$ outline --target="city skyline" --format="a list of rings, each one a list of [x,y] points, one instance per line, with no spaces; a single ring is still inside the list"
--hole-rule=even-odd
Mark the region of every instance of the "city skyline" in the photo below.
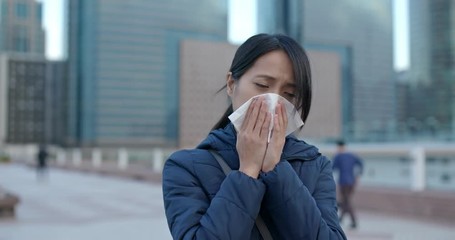
[[[107,1],[97,0],[90,1],[70,0],[69,16],[68,89],[68,144],[85,145],[118,145],[125,144],[138,146],[147,144],[173,146],[177,145],[178,133],[178,117],[180,85],[179,57],[180,43],[187,39],[227,42],[227,0],[200,0],[197,5],[189,1],[135,1],[113,0]]]
[[[60,60],[66,58],[66,37],[64,25],[65,17],[64,17],[66,9],[64,7],[68,0],[37,0],[43,3],[44,7],[44,16],[43,25],[46,31],[46,57],[52,60]],[[247,1],[241,0],[229,0],[228,33],[229,42],[236,44],[240,44],[250,36],[257,33],[256,26],[257,26],[256,19],[257,13],[255,10],[257,0],[251,0]],[[409,31],[408,14],[408,0],[393,0],[394,22],[394,67],[396,71],[407,70],[410,64],[409,57]]]

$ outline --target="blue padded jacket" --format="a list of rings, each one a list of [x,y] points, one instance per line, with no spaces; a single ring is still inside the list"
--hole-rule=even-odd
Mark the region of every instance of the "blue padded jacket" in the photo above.
[[[336,188],[332,173],[332,167],[330,161],[319,153],[318,149],[292,137],[287,137],[280,161],[274,169],[267,173],[261,173],[257,180],[239,171],[239,161],[236,149],[236,133],[232,124],[228,124],[226,128],[212,131],[204,141],[195,149],[178,151],[172,154],[166,162],[163,171],[163,194],[166,216],[171,233],[174,239],[263,239],[255,225],[255,219],[260,213],[274,239],[346,239],[338,220],[336,202]],[[222,156],[233,171],[226,176],[217,162],[207,149],[212,149],[216,151]]]

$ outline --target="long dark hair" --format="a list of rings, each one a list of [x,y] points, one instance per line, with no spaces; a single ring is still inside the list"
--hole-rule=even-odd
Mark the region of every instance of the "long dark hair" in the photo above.
[[[295,105],[297,110],[301,112],[301,119],[305,122],[308,116],[311,106],[312,92],[311,73],[309,60],[307,55],[303,48],[294,40],[286,35],[278,34],[265,34],[261,33],[253,36],[246,40],[237,50],[233,59],[229,72],[231,72],[233,81],[238,81],[245,72],[252,67],[252,66],[258,58],[265,54],[275,50],[281,50],[285,51],[292,62],[296,88],[296,98]],[[233,111],[232,103],[220,119],[215,125],[213,129],[223,128],[230,122],[228,117]],[[225,85],[220,91],[226,87]]]

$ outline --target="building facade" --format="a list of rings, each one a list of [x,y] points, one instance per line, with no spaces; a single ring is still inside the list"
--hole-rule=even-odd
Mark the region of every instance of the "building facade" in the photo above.
[[[347,70],[343,74],[343,93],[340,100],[343,104],[343,125],[345,137],[355,140],[366,140],[374,138],[381,140],[380,133],[387,129],[392,129],[395,124],[395,94],[394,85],[392,4],[392,0],[378,1],[361,1],[343,0],[339,1],[323,0],[301,0],[299,11],[302,15],[301,30],[303,37],[303,44],[308,49],[324,47],[342,53],[343,68]],[[289,1],[281,1],[268,0],[257,2],[261,12],[261,5],[270,2],[283,4]],[[266,14],[259,12],[258,22],[270,22]],[[278,28],[270,32],[280,32]],[[349,67],[345,64],[353,64]],[[277,17],[279,19],[287,16]],[[278,15],[282,15],[279,11]]]
[[[191,40],[186,40],[181,42],[180,51],[180,93],[179,124],[179,147],[184,148],[193,148],[204,139],[221,117],[229,105],[226,89],[222,89],[226,84],[227,74],[236,50],[238,46],[232,45],[225,42],[219,42]]]
[[[61,146],[67,146],[67,130],[68,88],[68,80],[67,61],[46,61],[46,86],[45,90],[46,98],[46,103],[45,107],[46,111],[46,138],[48,143]]]
[[[278,33],[285,34],[291,37],[300,42],[303,42],[303,5],[303,0],[262,0],[257,3],[258,10],[257,8],[258,13],[257,30],[261,33]]]
[[[0,78],[1,83],[0,104],[0,124],[0,142],[11,144],[24,144],[35,143],[42,144],[46,143],[46,114],[45,112],[46,98],[45,90],[46,86],[46,60],[43,58],[35,58],[33,59],[29,56],[7,55],[2,53],[0,63],[1,67]]]
[[[45,33],[42,27],[42,18],[43,14],[42,7],[42,3],[35,0],[0,0],[0,52],[15,53],[23,53],[34,54],[40,56],[44,56],[45,52]]]
[[[406,117],[408,122],[414,122],[418,126],[415,131],[423,134],[431,132],[443,139],[455,139],[455,0],[440,0],[436,1],[424,0],[414,0],[409,2],[410,30],[410,58],[409,101],[410,110]]]
[[[4,143],[9,144],[42,144],[65,145],[66,121],[66,105],[67,101],[66,92],[67,77],[66,72],[66,62],[62,61],[47,61],[44,57],[31,56],[28,54],[0,54],[0,145]]]
[[[187,40],[182,42],[180,49],[181,58],[180,73],[180,101],[179,148],[193,148],[204,139],[226,110],[229,104],[226,89],[221,88],[226,85],[226,77],[233,57],[238,46],[220,42]],[[313,91],[312,109],[303,129],[297,136],[307,140],[322,141],[338,138],[342,135],[342,118],[340,97],[342,90],[342,62],[341,55],[336,52],[322,49],[307,51],[313,65],[312,74],[314,80]]]
[[[184,39],[227,40],[227,1],[209,0],[195,2],[178,0],[162,1],[124,0],[69,0],[69,30],[68,69],[69,73],[68,130],[68,143],[74,145],[167,145],[176,146],[178,141],[179,65],[179,42]]]

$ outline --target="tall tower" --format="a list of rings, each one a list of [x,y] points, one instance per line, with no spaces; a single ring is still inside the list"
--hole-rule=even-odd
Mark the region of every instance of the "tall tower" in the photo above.
[[[411,94],[410,107],[411,111],[408,112],[408,117],[421,123],[423,128],[434,127],[443,135],[448,135],[451,139],[455,139],[455,0],[414,0],[409,2],[410,12],[410,53],[411,57],[410,76],[410,96]]]
[[[169,145],[176,146],[178,136],[179,64],[179,44],[182,39],[201,39],[219,41],[227,41],[227,0],[203,0],[198,2],[177,0],[159,1],[129,0],[69,0],[69,89],[68,142],[75,145]]]
[[[303,0],[262,0],[258,2],[258,21],[257,19],[258,32],[273,33],[279,33],[288,35],[296,40],[301,43],[303,42]]]
[[[45,40],[44,31],[42,27],[42,3],[35,0],[0,0],[0,143],[26,144],[45,143],[47,142],[46,134],[49,129],[46,128],[46,100],[49,95],[46,91],[47,83],[45,51]]]
[[[10,53],[20,53],[35,54],[43,57],[45,53],[45,34],[42,25],[42,3],[38,2],[35,0],[0,0],[0,51]]]
[[[393,41],[392,0],[381,1],[319,0],[297,0],[298,4],[294,4],[293,12],[297,12],[300,18],[300,30],[304,46],[308,49],[315,49],[339,52],[343,61],[343,68],[347,67],[343,74],[343,91],[342,95],[343,109],[343,118],[344,132],[351,134],[353,138],[360,139],[368,138],[394,125],[395,117],[395,105],[393,57]],[[293,22],[292,15],[283,14],[282,9],[294,1],[276,0],[260,0],[258,4],[259,11],[263,9],[273,12],[274,18],[266,18],[267,14],[259,12],[258,25],[266,32],[280,32],[278,27],[283,18],[289,23]],[[297,24],[291,25],[291,29],[299,28]],[[277,4],[282,8],[271,8]],[[290,35],[291,32],[284,32]]]

